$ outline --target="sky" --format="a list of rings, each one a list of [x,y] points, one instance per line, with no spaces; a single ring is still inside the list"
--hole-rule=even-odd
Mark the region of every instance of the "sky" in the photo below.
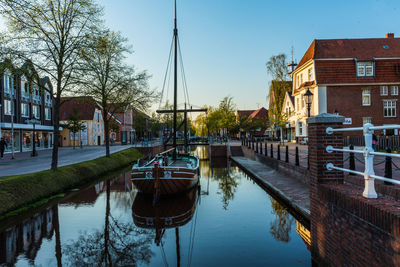
[[[290,60],[291,47],[294,46],[294,58],[298,63],[313,39],[356,38],[369,38],[384,37],[387,32],[394,32],[396,36],[400,35],[400,18],[399,14],[400,0],[359,0],[313,1],[227,0],[177,0],[178,8],[178,24],[181,47],[190,99],[190,104],[197,107],[205,105],[217,106],[225,96],[231,96],[239,109],[256,109],[263,106],[268,107],[268,88],[271,78],[267,73],[265,64],[271,56],[283,53],[287,54]],[[113,30],[121,32],[129,41],[134,52],[127,59],[128,63],[134,65],[138,71],[146,70],[151,76],[149,83],[151,88],[161,91],[166,68],[173,31],[173,0],[97,0],[104,8],[106,25]],[[181,86],[178,91],[179,103],[183,103],[183,91]],[[168,94],[171,102],[172,85]],[[159,107],[156,102],[152,108]]]

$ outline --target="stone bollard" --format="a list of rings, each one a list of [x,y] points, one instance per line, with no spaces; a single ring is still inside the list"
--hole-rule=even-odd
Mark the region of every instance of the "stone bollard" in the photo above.
[[[278,160],[281,160],[280,151],[280,146],[278,143],[277,157]]]
[[[351,170],[355,170],[355,154],[353,153],[349,153],[349,169]],[[354,150],[354,146],[351,144],[349,147],[350,150]],[[350,175],[354,175],[356,174],[350,173],[348,174]]]
[[[298,166],[299,166],[299,151],[297,146],[296,145],[295,154],[295,165]]]
[[[273,152],[273,144],[271,144],[270,147],[270,157],[273,158],[274,157]]]
[[[285,156],[285,162],[288,163],[289,161],[289,157],[288,146],[286,146],[286,150],[285,153],[286,151]]]
[[[384,177],[388,178],[392,178],[392,158],[390,156],[386,156],[385,159],[385,172]],[[388,146],[386,149],[386,153],[391,153],[391,150]],[[394,184],[386,181],[384,181],[384,184],[388,185],[392,185]]]
[[[265,140],[265,151],[264,152],[265,156],[268,156],[268,154],[267,151],[268,153],[267,148],[267,143]]]

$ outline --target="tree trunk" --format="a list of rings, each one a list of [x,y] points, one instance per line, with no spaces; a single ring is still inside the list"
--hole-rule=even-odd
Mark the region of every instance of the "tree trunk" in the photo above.
[[[60,93],[57,93],[57,95],[55,99],[54,111],[53,115],[54,129],[54,140],[52,154],[51,170],[56,170],[58,165],[58,158],[59,138],[59,119],[60,99]],[[60,84],[56,87],[61,86]]]
[[[62,267],[62,252],[60,236],[59,213],[58,215],[58,205],[55,205],[54,208],[54,229],[55,233],[56,253],[57,265],[58,267]]]
[[[107,118],[107,113],[104,109],[103,112],[104,130],[105,144],[106,148],[106,157],[110,157],[110,150],[109,133],[109,120]]]

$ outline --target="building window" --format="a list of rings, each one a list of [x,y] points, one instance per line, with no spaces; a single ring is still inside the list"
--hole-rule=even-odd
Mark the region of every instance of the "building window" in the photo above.
[[[33,114],[34,118],[39,119],[40,119],[40,111],[39,106],[35,105],[33,105]]]
[[[365,106],[370,106],[371,104],[371,98],[370,89],[363,89],[362,92],[362,105]]]
[[[302,136],[303,134],[303,123],[301,122],[298,123],[299,127],[299,136]]]
[[[6,93],[10,93],[10,91],[12,87],[12,81],[11,77],[5,74],[4,77],[4,92]]]
[[[49,108],[45,108],[45,120],[51,120],[51,109]]]
[[[9,100],[4,100],[4,114],[7,115],[12,115],[13,111],[12,113],[12,102]]]
[[[387,96],[388,94],[388,86],[381,86],[380,89],[380,95],[383,96]]]
[[[29,105],[24,103],[21,103],[21,116],[24,117],[29,117]]]
[[[372,122],[372,118],[370,117],[364,117],[362,118],[363,120],[363,125],[365,125],[367,123],[371,123]]]
[[[385,100],[383,101],[384,105],[384,117],[396,117],[396,101],[394,100]]]
[[[308,81],[312,81],[312,68],[309,68],[308,71]]]
[[[374,62],[357,62],[357,75],[358,77],[362,77],[364,76],[369,77],[374,76]]]
[[[391,95],[396,96],[398,95],[398,86],[391,86]]]

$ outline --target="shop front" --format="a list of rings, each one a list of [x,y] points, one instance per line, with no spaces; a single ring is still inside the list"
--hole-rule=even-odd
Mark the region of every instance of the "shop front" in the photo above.
[[[37,150],[53,149],[54,137],[53,126],[36,125],[35,128],[35,139],[34,137],[33,125],[29,124],[14,124],[14,135],[12,136],[11,126],[10,123],[1,123],[0,134],[5,140],[7,144],[7,148],[4,153],[12,153],[12,145],[14,148],[14,152],[25,152],[33,150],[33,141],[35,140],[35,145]]]

